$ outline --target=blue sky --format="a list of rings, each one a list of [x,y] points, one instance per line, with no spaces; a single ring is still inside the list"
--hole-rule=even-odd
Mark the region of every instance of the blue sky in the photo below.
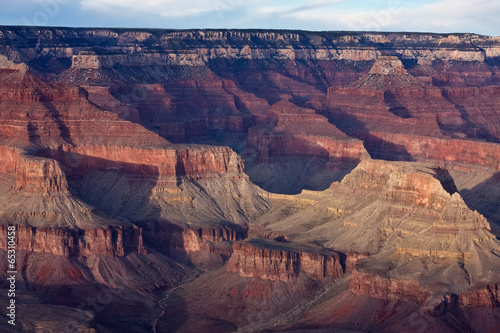
[[[189,28],[252,28],[275,29],[331,30],[409,31],[436,32],[470,32],[496,36],[500,36],[500,25],[498,21],[500,14],[500,1],[493,0],[312,0],[149,0],[18,0],[2,4],[0,8],[0,25],[31,25],[87,27],[131,27],[184,29]]]

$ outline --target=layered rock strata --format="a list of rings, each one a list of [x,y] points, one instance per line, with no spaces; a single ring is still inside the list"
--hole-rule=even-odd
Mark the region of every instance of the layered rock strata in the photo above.
[[[315,251],[314,249],[300,246],[295,249],[292,245],[266,240],[253,239],[247,242],[238,242],[233,245],[233,254],[227,266],[228,271],[237,273],[243,277],[253,277],[261,279],[274,281],[279,280],[286,282],[298,277],[300,271],[314,280],[320,280],[328,276],[335,277],[343,276],[345,263],[341,263],[341,255],[337,252],[326,250]]]
[[[133,252],[146,255],[147,251],[144,246],[143,241],[142,232],[140,228],[131,226],[108,226],[97,229],[86,230],[64,229],[60,229],[41,227],[33,227],[19,224],[16,228],[16,249],[19,251],[24,251],[37,253],[42,252],[65,257],[87,257],[93,255],[105,255],[110,256],[123,257]],[[0,229],[3,233],[0,242],[4,251],[7,251],[7,233],[8,225],[1,225]]]
[[[13,59],[31,56],[29,51],[37,45],[41,51],[47,53],[56,58],[66,57],[70,58],[94,43],[104,45],[104,49],[83,53],[73,59],[73,64],[78,65],[82,59],[98,68],[109,66],[107,59],[113,58],[112,63],[132,65],[149,64],[178,64],[199,65],[210,59],[222,58],[255,59],[329,60],[346,59],[358,61],[371,60],[382,54],[398,55],[418,59],[423,63],[440,60],[484,61],[485,58],[493,58],[499,56],[498,40],[493,37],[473,35],[448,35],[409,33],[405,34],[391,33],[347,33],[329,32],[317,33],[297,31],[289,32],[265,31],[208,31],[198,30],[154,32],[146,30],[83,29],[59,28],[30,29],[29,27],[3,27],[1,37],[12,35],[20,39],[15,50],[5,43],[2,50]],[[168,51],[160,56],[156,55],[147,48],[152,45]],[[69,42],[68,48],[54,48],[54,44]],[[32,41],[40,36],[44,36],[39,45]],[[140,45],[142,50],[135,56],[130,56]],[[102,60],[96,61],[95,56],[101,56]],[[185,47],[179,48],[179,43]]]
[[[397,57],[379,57],[368,74],[346,87],[333,86],[328,91],[326,102],[323,106],[317,102],[311,102],[312,106],[325,110],[331,122],[348,134],[363,140],[367,149],[373,157],[394,160],[437,160],[449,162],[453,161],[468,164],[474,164],[498,168],[499,147],[497,143],[483,142],[475,139],[487,139],[496,142],[496,133],[485,119],[484,114],[493,114],[491,103],[486,101],[474,90],[454,88],[444,91],[409,74]],[[474,96],[478,96],[477,101],[482,105],[470,104]],[[491,88],[478,90],[486,94],[491,93]],[[494,119],[495,115],[490,115],[487,119]]]

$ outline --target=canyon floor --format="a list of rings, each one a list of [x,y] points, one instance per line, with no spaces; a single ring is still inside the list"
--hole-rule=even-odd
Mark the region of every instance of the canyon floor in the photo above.
[[[469,332],[500,333],[500,39],[472,34],[368,33],[244,30],[168,30],[0,27],[0,306],[5,310],[13,298],[10,294],[9,240],[15,243],[16,326],[0,320],[2,332],[341,332]],[[15,237],[8,239],[14,225]]]

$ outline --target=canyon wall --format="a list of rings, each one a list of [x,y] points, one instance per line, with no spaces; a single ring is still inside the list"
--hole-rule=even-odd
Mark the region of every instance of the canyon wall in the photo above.
[[[147,252],[144,246],[141,229],[133,226],[126,227],[122,226],[108,226],[100,229],[90,230],[59,229],[39,227],[34,227],[23,225],[16,225],[16,251],[38,252],[42,252],[65,257],[78,257],[96,255],[102,255],[122,257],[127,255],[133,252],[145,255]],[[3,250],[7,251],[7,229],[8,225],[1,225],[2,237],[0,241]]]
[[[227,270],[238,274],[243,277],[255,277],[260,279],[276,281],[276,280],[287,281],[297,278],[300,272],[304,273],[313,280],[320,280],[328,276],[335,277],[343,276],[345,263],[341,263],[341,256],[337,252],[327,250],[315,252],[311,249],[295,249],[284,244],[279,244],[275,242],[264,240],[251,240],[247,242],[238,242],[233,244],[233,254],[227,265]]]
[[[365,294],[375,298],[390,300],[406,299],[409,297],[415,298],[419,302],[424,302],[430,295],[414,281],[410,280],[390,279],[389,278],[360,272],[355,269],[352,273],[349,286],[349,290],[357,294]]]
[[[3,27],[0,32],[0,40],[17,37],[18,41],[14,45],[4,44],[1,52],[17,60],[37,54],[29,51],[34,48],[37,37],[42,37],[38,52],[57,58],[73,56],[91,45],[98,43],[106,45],[106,41],[114,41],[118,47],[108,49],[129,54],[133,52],[142,55],[128,57],[118,54],[114,56],[112,63],[124,63],[131,65],[160,63],[198,65],[214,58],[259,59],[327,60],[346,59],[357,61],[374,59],[380,55],[387,54],[430,61],[438,60],[484,61],[486,57],[493,58],[500,55],[497,38],[471,34],[465,35],[452,34],[446,35],[414,33],[355,33],[327,32],[279,31],[245,30],[239,31],[196,30],[152,32],[147,30],[52,28]],[[84,60],[95,67],[109,66],[107,60],[113,56],[104,54],[103,60],[95,61],[94,54],[86,52],[74,59],[72,64],[77,65]],[[165,52],[160,56],[148,50],[148,46],[161,47]],[[49,45],[63,44],[70,40],[69,46],[53,48]],[[183,47],[178,47],[179,41]],[[295,44],[300,47],[290,47]]]

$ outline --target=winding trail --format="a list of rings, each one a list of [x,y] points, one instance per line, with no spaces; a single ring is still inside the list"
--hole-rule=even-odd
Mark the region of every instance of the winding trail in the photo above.
[[[165,308],[164,304],[165,302],[171,295],[174,291],[183,286],[183,284],[168,290],[163,298],[158,301],[158,304],[161,309],[162,309],[159,315],[153,320],[152,325],[153,333],[158,333],[157,330],[157,324],[159,320],[165,313]]]

